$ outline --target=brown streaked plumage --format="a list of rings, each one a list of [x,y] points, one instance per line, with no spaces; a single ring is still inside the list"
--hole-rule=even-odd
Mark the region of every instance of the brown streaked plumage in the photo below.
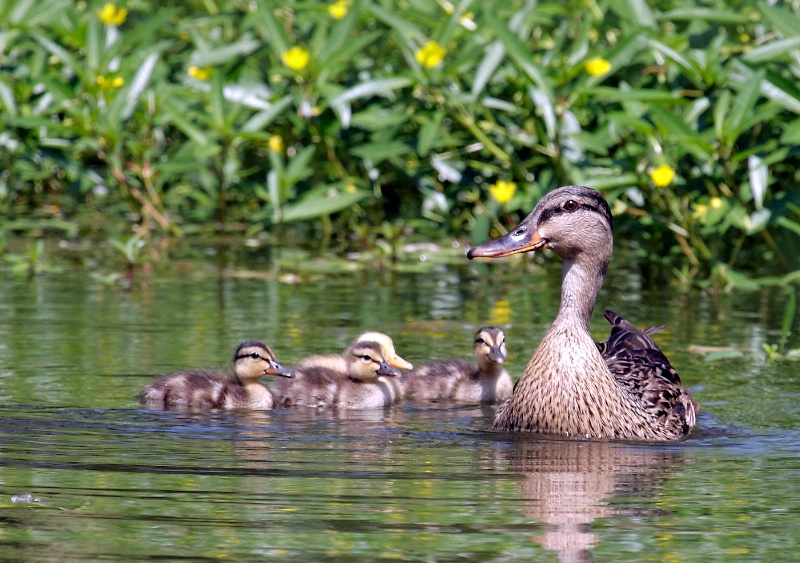
[[[502,365],[507,356],[504,332],[500,328],[488,326],[480,329],[475,333],[473,352],[477,365],[461,360],[450,360],[431,362],[414,369],[401,380],[404,396],[414,400],[449,400],[466,403],[495,403],[506,399],[511,393],[513,385],[511,378]]]
[[[300,406],[359,410],[385,407],[401,396],[399,386],[395,379],[401,375],[399,369],[410,369],[414,367],[398,355],[390,337],[382,333],[370,332],[360,335],[342,355],[313,356],[303,360],[293,368],[296,378],[290,381],[277,381],[272,388],[279,403],[285,406]]]
[[[496,257],[548,248],[560,256],[563,262],[561,303],[558,315],[528,364],[509,399],[498,408],[494,423],[496,429],[561,435],[575,437],[656,440],[675,440],[686,436],[696,424],[698,405],[682,385],[677,373],[649,336],[662,327],[640,330],[614,313],[608,312],[606,317],[613,325],[610,340],[598,345],[593,342],[589,330],[589,321],[613,251],[612,219],[608,204],[599,193],[586,187],[565,186],[546,194],[527,217],[507,235],[471,249],[467,257]]]
[[[246,408],[267,410],[273,408],[274,400],[271,392],[258,380],[265,375],[274,375],[289,378],[293,377],[291,371],[278,364],[270,347],[260,341],[250,340],[242,343],[237,349],[233,359],[233,375],[207,370],[194,370],[182,371],[167,375],[146,386],[139,395],[140,402],[150,407],[165,408],[210,409],[225,409]]]

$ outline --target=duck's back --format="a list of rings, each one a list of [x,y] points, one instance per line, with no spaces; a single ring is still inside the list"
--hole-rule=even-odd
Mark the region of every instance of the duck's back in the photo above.
[[[402,378],[404,395],[408,398],[414,400],[428,400],[451,399],[460,380],[477,383],[478,377],[478,368],[466,361],[458,360],[444,360],[425,364],[410,371]]]
[[[492,403],[506,399],[512,393],[512,380],[505,370],[499,369],[493,373],[482,373],[476,365],[463,360],[445,360],[425,364],[409,372],[403,379],[403,390],[406,397],[413,400],[449,400],[468,403]]]
[[[210,409],[217,408],[231,408],[239,405],[244,406],[248,404],[249,398],[247,393],[239,381],[220,373],[208,370],[198,370],[189,372],[178,372],[165,376],[146,386],[139,396],[140,401],[144,404],[166,408],[173,407],[190,407]]]
[[[284,406],[303,406],[321,408],[335,406],[339,385],[342,380],[347,377],[347,366],[345,360],[340,356],[314,356],[305,359],[292,368],[295,378],[278,380],[272,388],[278,402]]]
[[[700,407],[683,387],[679,376],[666,357],[649,335],[661,330],[665,327],[654,327],[642,330],[611,310],[605,310],[604,316],[612,326],[611,334],[608,340],[597,345],[610,371],[617,381],[632,395],[637,398],[652,415],[656,417],[659,423],[681,435],[687,434],[696,424],[696,417]]]

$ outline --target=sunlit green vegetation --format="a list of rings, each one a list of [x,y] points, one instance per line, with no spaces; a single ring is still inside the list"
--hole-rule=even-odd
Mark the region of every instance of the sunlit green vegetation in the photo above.
[[[302,243],[339,251],[376,248],[392,254],[402,241],[482,240],[524,217],[541,194],[562,184],[583,184],[603,191],[613,205],[618,236],[636,240],[642,259],[686,283],[696,279],[744,283],[743,272],[776,284],[796,283],[800,275],[800,165],[800,16],[796,5],[761,2],[605,0],[567,1],[338,0],[331,2],[185,0],[94,2],[66,0],[7,0],[0,5],[0,211],[0,254],[11,234],[38,236],[52,229],[67,238],[92,237],[113,244],[133,264],[142,240],[234,231],[275,244]]]

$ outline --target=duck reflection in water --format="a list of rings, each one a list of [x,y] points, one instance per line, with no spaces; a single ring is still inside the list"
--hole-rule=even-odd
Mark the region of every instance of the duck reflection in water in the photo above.
[[[509,457],[510,469],[521,474],[520,488],[524,502],[524,513],[528,517],[544,524],[543,533],[533,539],[544,548],[556,552],[559,561],[592,561],[591,550],[599,541],[598,534],[591,530],[591,524],[598,519],[612,516],[653,514],[657,510],[652,503],[669,474],[685,461],[680,451],[647,445],[622,444],[611,442],[584,442],[543,439],[533,440],[515,441]],[[614,500],[624,498],[626,502],[624,506]]]

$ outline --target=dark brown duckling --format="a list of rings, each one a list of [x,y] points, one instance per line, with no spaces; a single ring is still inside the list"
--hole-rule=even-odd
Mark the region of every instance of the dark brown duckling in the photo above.
[[[414,400],[451,400],[457,402],[490,404],[505,400],[510,396],[513,386],[511,378],[503,366],[507,356],[504,331],[497,327],[487,326],[480,329],[475,333],[473,351],[476,364],[462,360],[447,360],[427,363],[409,372],[401,381],[405,397]]]
[[[139,396],[140,402],[150,407],[163,408],[220,409],[233,409],[244,408],[268,410],[274,407],[274,398],[268,388],[258,382],[265,375],[271,375],[292,378],[293,373],[276,362],[272,349],[261,341],[249,340],[242,343],[237,349],[233,359],[233,374],[229,375],[211,370],[195,370],[181,371],[164,376],[146,386]]]
[[[385,407],[400,397],[400,389],[395,379],[401,375],[400,369],[412,369],[412,365],[396,354],[391,338],[381,333],[371,332],[360,335],[342,355],[311,356],[293,367],[296,379],[276,382],[272,389],[281,405],[360,410]]]
[[[613,250],[612,217],[607,201],[596,191],[582,186],[565,186],[546,194],[527,217],[507,235],[471,249],[467,257],[497,257],[547,248],[555,252],[563,261],[561,303],[558,315],[528,364],[509,399],[498,408],[494,423],[496,429],[588,438],[617,438],[665,441],[681,439],[695,427],[699,406],[682,385],[677,373],[646,332],[639,329],[612,313],[612,337],[598,347],[592,339],[589,330],[590,320]]]

